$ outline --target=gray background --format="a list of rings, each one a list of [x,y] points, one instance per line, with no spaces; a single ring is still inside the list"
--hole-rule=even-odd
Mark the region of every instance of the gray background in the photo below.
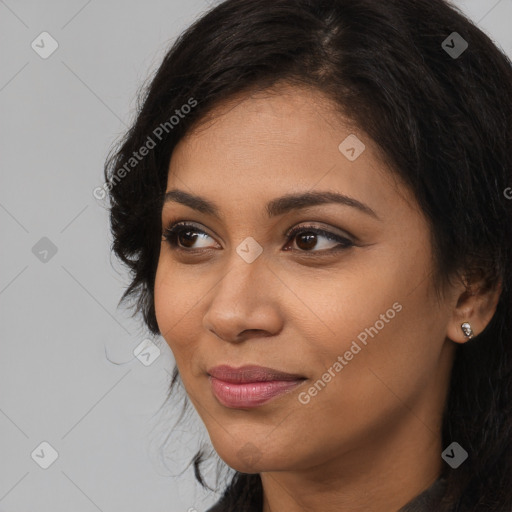
[[[110,239],[105,203],[94,198],[91,191],[102,184],[102,164],[111,145],[133,120],[136,92],[159,63],[174,38],[213,3],[205,0],[129,2],[114,0],[32,1],[0,0],[0,157],[1,161],[0,222],[1,231],[0,272],[0,512],[78,512],[203,511],[218,498],[196,487],[191,467],[180,478],[174,476],[184,469],[198,446],[196,439],[208,439],[203,427],[192,410],[189,432],[171,436],[164,450],[160,450],[180,409],[174,403],[162,408],[173,365],[173,356],[162,338],[154,340],[161,354],[147,367],[132,352],[147,336],[140,322],[116,305],[128,281],[126,272],[109,253]],[[455,2],[507,53],[512,56],[512,0],[471,0]],[[50,41],[40,42],[39,35],[46,30],[60,45],[52,55],[43,60],[30,45],[34,41],[48,50]],[[47,470],[39,466],[51,456],[41,443],[46,440],[58,453],[58,457]]]

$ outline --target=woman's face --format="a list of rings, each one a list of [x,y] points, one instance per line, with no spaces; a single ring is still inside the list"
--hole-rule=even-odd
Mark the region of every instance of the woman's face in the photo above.
[[[453,343],[445,338],[455,296],[437,299],[433,289],[430,229],[413,196],[385,166],[374,143],[360,130],[348,126],[320,92],[284,85],[273,94],[246,96],[214,110],[214,122],[190,133],[172,152],[166,191],[179,190],[196,198],[194,207],[175,193],[162,209],[163,230],[180,220],[193,225],[168,240],[162,240],[155,285],[155,308],[160,331],[173,352],[186,392],[205,424],[217,453],[232,467],[246,473],[310,468],[334,460],[356,461],[365,452],[372,458],[391,431],[417,441],[437,433],[453,355]],[[300,376],[303,380],[254,384],[262,374],[244,374],[253,384],[227,384],[209,377],[209,370],[219,365],[240,366],[257,365]],[[316,194],[339,194],[340,203],[325,195],[312,202]],[[203,201],[215,206],[216,215],[204,208]],[[303,194],[304,199],[280,199]],[[297,234],[286,235],[293,228],[301,228]]]

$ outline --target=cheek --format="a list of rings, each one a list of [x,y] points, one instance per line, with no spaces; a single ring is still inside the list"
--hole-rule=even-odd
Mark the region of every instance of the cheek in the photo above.
[[[190,280],[185,279],[183,274],[178,271],[175,265],[172,266],[161,257],[156,273],[154,291],[155,313],[160,332],[172,350],[177,362],[187,357],[195,349],[194,342],[193,329],[200,330],[200,324],[196,321],[192,323],[192,313],[198,302],[198,297]]]
[[[171,285],[170,274],[166,271],[165,266],[161,263],[162,259],[160,259],[156,272],[154,290],[154,296],[155,314],[161,335],[167,340],[167,335],[175,321],[176,313],[176,303],[175,296],[177,291],[175,286]]]
[[[355,272],[337,280],[340,284],[333,285],[333,280],[324,283],[322,294],[316,294],[314,308],[321,313],[322,328],[312,334],[305,347],[308,354],[305,358],[309,363],[314,379],[324,379],[329,381],[328,387],[337,391],[332,396],[322,391],[326,398],[357,407],[354,397],[364,398],[367,403],[373,403],[378,409],[381,399],[383,407],[394,396],[383,383],[406,394],[414,394],[435,370],[444,339],[443,334],[444,318],[432,294],[430,280],[422,277],[428,268],[428,260],[416,259],[415,264],[400,260],[388,265],[368,265],[364,272]]]
[[[387,267],[386,272],[372,271],[369,267],[364,271],[329,277],[322,281],[316,280],[317,291],[312,299],[311,309],[318,311],[321,322],[316,322],[321,326],[313,343],[328,353],[335,354],[341,354],[350,348],[351,342],[357,340],[363,347],[365,341],[376,335],[390,330],[388,326],[397,322],[403,308],[403,293],[401,289],[399,272]]]
[[[404,403],[414,403],[426,388],[429,381],[436,372],[443,343],[441,316],[437,316],[435,304],[430,300],[426,284],[410,293],[410,288],[392,287],[380,288],[378,298],[374,296],[363,302],[355,301],[337,316],[338,326],[334,330],[340,333],[338,338],[331,336],[329,341],[318,339],[318,345],[313,348],[314,356],[309,359],[315,361],[315,374],[313,384],[319,380],[328,383],[324,388],[322,382],[308,394],[316,394],[316,398],[312,398],[322,410],[328,403],[336,404],[332,413],[335,424],[338,420],[345,425],[347,412],[350,411],[352,424],[358,426],[377,424],[384,417],[393,417],[402,409]],[[431,322],[437,323],[440,327],[433,330],[428,328]]]

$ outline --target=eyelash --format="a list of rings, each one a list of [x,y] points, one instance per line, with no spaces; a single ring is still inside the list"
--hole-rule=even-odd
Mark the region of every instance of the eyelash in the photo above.
[[[298,249],[291,249],[295,252],[299,252],[303,254],[316,256],[321,255],[326,255],[345,250],[355,246],[353,242],[347,238],[340,236],[328,231],[310,226],[298,226],[284,233],[292,243],[297,235],[301,233],[312,233],[316,235],[320,235],[332,241],[337,241],[340,245],[330,249],[326,249],[318,251],[313,250],[309,251]],[[191,253],[204,252],[212,249],[209,248],[189,249],[178,246],[177,236],[186,230],[212,237],[209,234],[193,225],[186,222],[178,222],[165,229],[163,236],[164,239],[169,245],[172,250],[181,251],[185,253]]]

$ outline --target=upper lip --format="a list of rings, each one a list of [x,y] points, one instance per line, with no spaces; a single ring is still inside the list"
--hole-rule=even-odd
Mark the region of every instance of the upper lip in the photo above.
[[[209,369],[208,374],[213,377],[229,383],[244,383],[255,382],[278,381],[292,381],[306,378],[302,375],[286,373],[275,369],[253,365],[248,365],[237,368],[231,367],[227,365],[221,365]]]

